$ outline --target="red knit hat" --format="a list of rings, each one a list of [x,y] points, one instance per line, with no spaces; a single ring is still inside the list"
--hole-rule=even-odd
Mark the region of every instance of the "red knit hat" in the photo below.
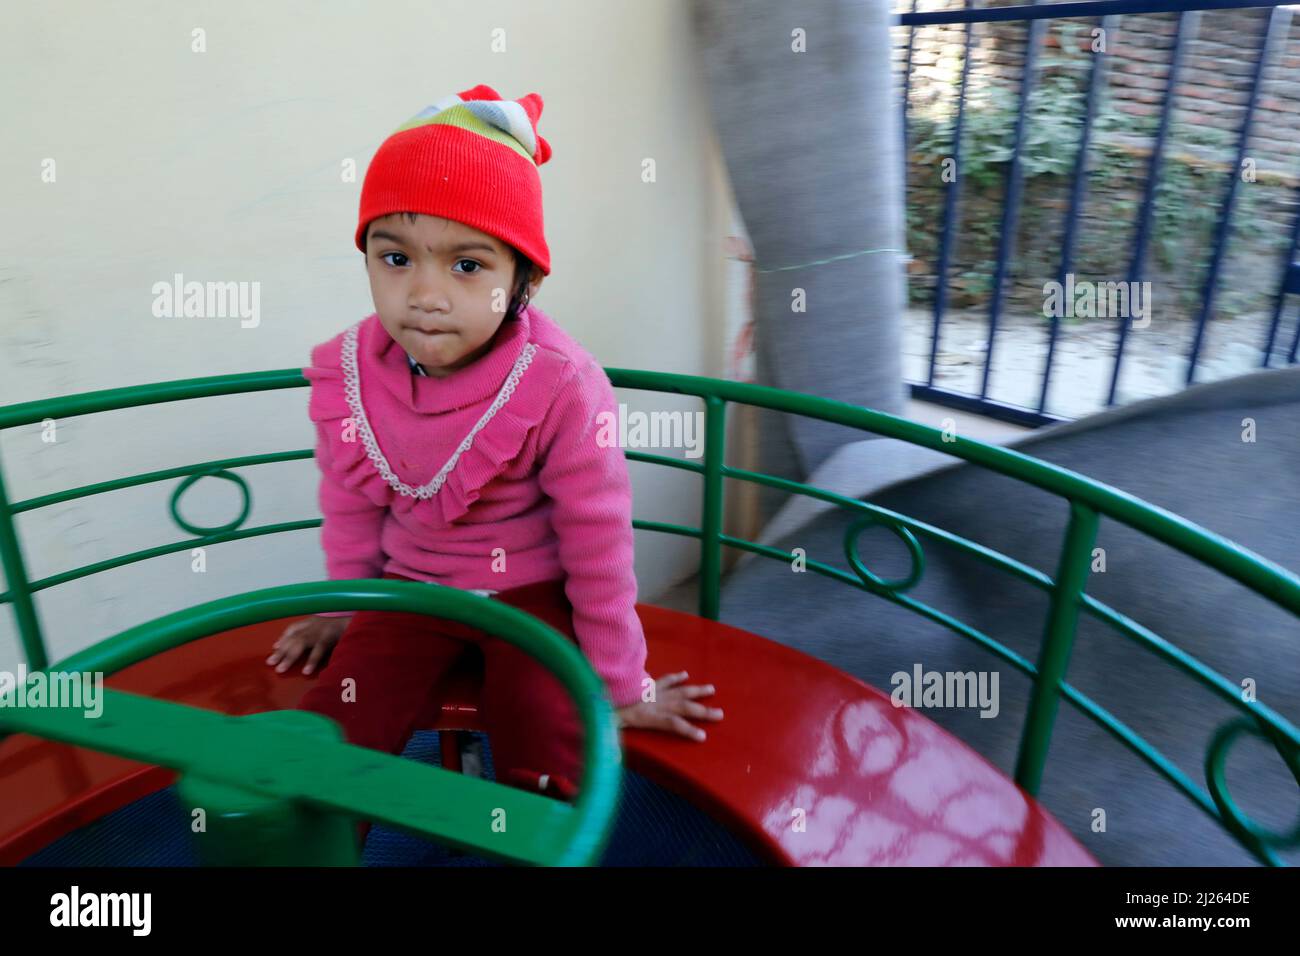
[[[366,227],[376,218],[398,212],[414,212],[451,219],[485,232],[520,250],[548,276],[551,258],[544,234],[541,181],[537,169],[551,157],[551,145],[536,132],[544,101],[534,92],[516,101],[502,99],[491,86],[479,85],[427,107],[387,138],[380,146],[368,168],[362,188],[356,246],[364,252]]]

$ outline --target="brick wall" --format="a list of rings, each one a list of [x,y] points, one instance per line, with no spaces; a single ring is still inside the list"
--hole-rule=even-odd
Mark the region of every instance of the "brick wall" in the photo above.
[[[1182,314],[1194,314],[1212,244],[1212,231],[1235,164],[1237,141],[1269,8],[1188,13],[1184,22],[1183,59],[1161,176],[1169,187],[1157,206],[1157,249],[1148,255],[1147,277],[1163,285]],[[1118,16],[1105,36],[1104,121],[1095,126],[1089,156],[1089,189],[1081,224],[1075,272],[1122,280],[1131,257],[1132,225],[1141,196],[1156,124],[1167,89],[1176,14]],[[1270,309],[1297,209],[1295,189],[1300,177],[1300,18],[1282,9],[1274,46],[1270,49],[1245,155],[1254,165],[1255,182],[1240,182],[1217,308],[1234,313]],[[956,113],[965,26],[957,24],[915,28],[909,91],[908,246],[918,258],[911,266],[913,300],[927,300],[932,292],[944,187],[935,161],[950,149],[918,148],[927,127]],[[1070,174],[1065,160],[1060,173],[1027,176],[1011,276],[1010,296],[1032,304],[1044,280],[1054,277]],[[1009,121],[1018,103],[1028,25],[1022,22],[974,24],[967,115],[995,104]],[[1001,178],[982,186],[966,181],[962,194],[960,229],[950,278],[956,306],[981,304],[987,292],[978,280],[996,254],[990,231],[1000,221],[1002,189]],[[1078,97],[1051,104],[1046,113],[1069,111],[1081,119],[1097,18],[1044,22],[1039,50],[1040,87],[1047,76],[1067,77]],[[895,27],[894,62],[901,90],[909,28]],[[922,2],[920,12],[963,8],[959,0]],[[1077,133],[1057,132],[1061,155],[1073,155]],[[992,146],[1010,149],[1012,126]],[[912,4],[896,2],[895,12],[910,12]],[[1040,155],[1057,147],[1038,141]],[[962,142],[970,157],[969,129]]]
[[[1224,131],[1235,148],[1268,8],[1212,11],[1186,15],[1183,62],[1175,97],[1175,120]],[[1262,178],[1277,178],[1293,186],[1300,182],[1300,18],[1283,9],[1278,38],[1265,71],[1247,148]],[[1115,111],[1153,125],[1165,96],[1176,14],[1122,16],[1106,35],[1107,87]],[[937,105],[955,109],[964,25],[916,27],[908,108]],[[1019,94],[1027,26],[1022,21],[974,25],[971,90],[993,82]],[[1079,48],[1088,51],[1099,17],[1072,20],[1083,27],[1078,37]],[[901,80],[908,29],[896,27],[895,66]],[[1224,163],[1232,162],[1234,152],[1190,145],[1190,149]],[[1056,49],[1062,36],[1060,21],[1044,28],[1045,47]],[[920,12],[963,8],[957,0],[921,3]],[[1120,133],[1115,136],[1149,147],[1149,135]],[[910,12],[910,4],[899,4],[897,12]],[[981,6],[1009,6],[1001,0]]]

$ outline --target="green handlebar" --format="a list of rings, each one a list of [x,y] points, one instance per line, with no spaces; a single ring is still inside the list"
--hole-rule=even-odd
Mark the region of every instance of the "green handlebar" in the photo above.
[[[113,671],[181,644],[236,627],[320,611],[359,610],[412,612],[453,619],[495,634],[526,651],[554,673],[575,700],[584,731],[584,771],[576,802],[571,804],[342,742],[306,725],[294,726],[295,712],[234,717],[180,704],[107,689],[98,718],[73,708],[0,709],[0,726],[174,769],[204,786],[182,784],[182,793],[219,793],[218,800],[273,806],[275,813],[263,814],[311,833],[310,815],[369,819],[487,856],[533,865],[589,865],[599,859],[613,821],[621,773],[621,756],[613,712],[602,683],[576,646],[545,623],[508,605],[442,585],[378,579],[359,579],[287,585],[244,593],[183,610],[131,628],[60,663],[60,672]],[[259,858],[259,846],[225,846],[226,860]],[[281,856],[269,862],[292,863],[320,862],[312,845],[301,845],[301,857]]]

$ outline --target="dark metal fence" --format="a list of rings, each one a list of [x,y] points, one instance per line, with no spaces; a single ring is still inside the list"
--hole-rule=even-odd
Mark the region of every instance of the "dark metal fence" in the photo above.
[[[1098,18],[1103,30],[1118,26],[1124,15],[1170,13],[1176,15],[1168,76],[1128,257],[1127,278],[1131,284],[1143,279],[1169,125],[1188,36],[1187,20],[1201,11],[1230,8],[1270,8],[1255,44],[1256,57],[1245,107],[1237,133],[1236,164],[1227,171],[1186,365],[1185,385],[1194,383],[1208,325],[1212,318],[1242,170],[1264,71],[1287,22],[1279,3],[1256,0],[1104,0],[978,8],[969,0],[963,9],[917,13],[917,0],[912,0],[911,11],[897,17],[907,34],[902,106],[905,143],[916,27],[964,23],[964,43],[951,150],[957,175],[946,186],[937,256],[937,272],[928,373],[924,382],[909,383],[913,397],[1033,427],[1061,419],[1048,412],[1048,399],[1060,331],[1058,317],[1049,316],[1037,407],[1024,407],[994,400],[989,396],[997,333],[1022,198],[1022,161],[1028,106],[1036,82],[1037,56],[1047,21],[1071,18]],[[1016,124],[1006,176],[996,262],[988,304],[987,339],[978,391],[962,392],[936,385],[935,371],[945,313],[962,181],[962,136],[971,68],[972,26],[976,23],[1001,23],[1021,20],[1028,24]],[[1086,167],[1106,53],[1093,54],[1077,153],[1061,228],[1058,280],[1063,287],[1072,268],[1080,216],[1086,201]],[[1287,295],[1300,293],[1300,211],[1291,230],[1289,248],[1280,266],[1273,314],[1261,350],[1260,367],[1295,363],[1300,345],[1300,318],[1294,319],[1288,346],[1285,316]],[[1114,359],[1103,401],[1113,406],[1132,316],[1116,319]],[[1203,197],[1188,197],[1185,202],[1202,201]]]

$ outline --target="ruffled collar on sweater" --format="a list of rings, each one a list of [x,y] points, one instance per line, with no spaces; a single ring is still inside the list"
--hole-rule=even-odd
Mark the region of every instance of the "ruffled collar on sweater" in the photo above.
[[[573,359],[545,313],[530,304],[519,319],[502,327],[490,353],[441,380],[411,374],[405,352],[383,328],[376,313],[312,350],[312,363],[302,371],[312,385],[308,411],[324,443],[316,454],[345,488],[435,529],[463,517],[485,486],[521,454],[529,434],[545,417]],[[455,421],[446,428],[421,427],[422,413],[446,414]]]
[[[409,355],[385,330],[377,315],[372,315],[362,324],[358,344],[360,363],[367,388],[380,387],[406,407],[421,413],[445,412],[491,398],[498,392],[529,341],[532,304],[522,311],[517,319],[503,321],[494,338],[493,345],[489,352],[472,363],[444,377],[427,376],[412,372]]]

